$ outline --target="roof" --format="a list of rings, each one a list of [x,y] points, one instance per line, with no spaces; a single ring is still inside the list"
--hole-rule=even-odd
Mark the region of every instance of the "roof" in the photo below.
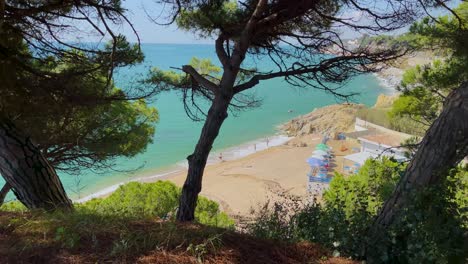
[[[357,153],[351,154],[343,157],[346,159],[359,164],[362,165],[364,164],[367,159],[372,158],[377,158],[378,155],[376,154],[371,153],[367,152],[361,152]]]
[[[365,151],[364,152],[354,153],[343,157],[346,159],[359,164],[362,165],[364,164],[366,160],[370,158],[375,159],[381,156],[393,157],[395,159],[400,162],[408,160],[406,157],[399,155],[382,153],[384,154],[379,155]]]
[[[378,133],[380,134],[376,134],[368,135],[358,138],[360,140],[377,143],[377,144],[384,145],[390,147],[399,147],[403,142],[405,140],[408,138],[403,136],[391,133]]]

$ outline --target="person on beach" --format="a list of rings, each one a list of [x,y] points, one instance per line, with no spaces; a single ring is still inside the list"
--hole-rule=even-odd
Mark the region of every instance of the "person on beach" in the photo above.
[[[219,159],[221,163],[223,160],[222,151],[219,155]]]
[[[269,146],[269,139],[267,136],[266,141],[266,145],[268,149]]]
[[[254,144],[254,151],[255,153],[257,149],[256,148],[256,144]]]

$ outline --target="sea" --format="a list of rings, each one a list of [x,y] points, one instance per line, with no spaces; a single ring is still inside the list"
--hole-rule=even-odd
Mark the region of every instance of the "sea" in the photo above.
[[[158,94],[150,100],[150,105],[156,107],[159,113],[159,122],[155,124],[156,130],[153,142],[143,153],[131,158],[120,158],[115,161],[116,167],[111,171],[84,171],[79,176],[58,172],[63,184],[70,198],[76,201],[84,201],[96,196],[110,192],[123,183],[149,177],[155,179],[166,176],[187,168],[186,158],[193,150],[201,131],[203,123],[193,121],[186,115],[180,92],[172,91]],[[230,113],[228,118],[223,125],[213,147],[209,162],[214,164],[220,154],[226,159],[233,159],[248,155],[255,151],[252,146],[256,145],[256,151],[283,143],[289,139],[278,130],[278,126],[297,116],[305,114],[324,106],[341,102],[334,96],[321,90],[292,86],[282,79],[274,79],[262,82],[248,93],[261,100],[261,105],[255,108]],[[194,57],[211,59],[215,65],[217,61],[214,46],[193,44],[142,44],[142,49],[145,55],[145,61],[139,65],[122,69],[115,72],[115,81],[117,86],[123,89],[130,89],[138,87],[138,82],[146,77],[152,67],[177,71],[176,69],[187,63]],[[374,104],[379,94],[390,94],[394,92],[383,84],[374,74],[363,74],[348,81],[341,89],[341,93],[359,93],[350,100],[370,106]],[[268,58],[247,58],[245,64],[246,68],[255,67],[259,70],[266,71],[273,69],[273,64]],[[10,193],[7,198],[11,200],[15,197]]]

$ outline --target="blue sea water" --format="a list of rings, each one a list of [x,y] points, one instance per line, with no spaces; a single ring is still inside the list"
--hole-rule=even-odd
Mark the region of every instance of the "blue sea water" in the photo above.
[[[150,103],[159,110],[160,119],[156,126],[156,132],[153,143],[147,147],[145,152],[130,159],[118,159],[116,169],[121,170],[144,167],[131,174],[118,172],[97,173],[87,172],[78,177],[64,174],[60,174],[63,183],[71,198],[77,198],[77,192],[80,188],[80,196],[92,193],[111,185],[143,175],[150,175],[168,169],[173,165],[185,159],[192,151],[198,138],[203,124],[199,122],[193,122],[186,115],[180,95],[174,92],[160,94]],[[245,142],[272,135],[277,132],[277,126],[299,115],[310,112],[314,109],[338,102],[332,95],[319,90],[293,87],[281,79],[275,79],[260,83],[252,92],[263,101],[260,107],[230,115],[224,124],[214,146],[214,151],[235,146]],[[193,56],[201,58],[211,58],[214,63],[217,59],[212,45],[160,44],[142,44],[145,57],[144,63],[135,67],[120,70],[115,74],[117,86],[124,88],[137,85],[136,81],[144,77],[152,66],[167,69],[187,64]],[[373,105],[378,95],[389,92],[379,82],[375,76],[369,74],[356,77],[347,83],[341,92],[359,92],[359,95],[354,97],[354,102]],[[267,59],[257,61],[257,69],[266,70],[273,66]]]

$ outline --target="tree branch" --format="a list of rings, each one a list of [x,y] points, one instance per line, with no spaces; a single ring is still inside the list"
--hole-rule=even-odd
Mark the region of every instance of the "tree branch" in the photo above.
[[[341,56],[332,58],[321,61],[319,64],[313,65],[304,66],[300,65],[301,67],[297,69],[290,69],[288,70],[265,74],[259,74],[254,76],[248,81],[234,87],[234,94],[239,93],[252,87],[258,84],[260,81],[280,77],[299,76],[305,74],[314,73],[318,73],[328,71],[336,67],[344,69],[347,67],[342,65],[345,63],[350,63],[355,67],[351,67],[347,70],[352,71],[361,71],[356,67],[360,66],[363,67],[366,65],[358,60],[369,60],[368,64],[379,62],[383,60],[387,60],[394,59],[389,57],[387,58],[383,57],[379,59],[381,54],[374,54],[375,58],[373,60],[369,54],[353,54],[355,55]],[[314,80],[317,80],[317,76],[315,76]]]
[[[224,34],[221,33],[219,37],[216,39],[215,46],[217,56],[223,66],[223,68],[229,67],[229,57],[224,48],[223,44],[226,39],[224,35]]]
[[[210,90],[214,93],[218,93],[219,89],[217,85],[201,75],[201,74],[198,73],[195,68],[194,68],[190,65],[184,65],[181,70],[193,77],[195,81],[204,87]]]
[[[236,68],[240,66],[245,57],[245,54],[248,49],[250,42],[252,33],[256,27],[257,23],[260,18],[260,14],[262,13],[265,8],[267,4],[267,0],[259,0],[257,5],[255,9],[242,32],[239,39],[236,43],[231,61],[231,66],[234,66]]]

